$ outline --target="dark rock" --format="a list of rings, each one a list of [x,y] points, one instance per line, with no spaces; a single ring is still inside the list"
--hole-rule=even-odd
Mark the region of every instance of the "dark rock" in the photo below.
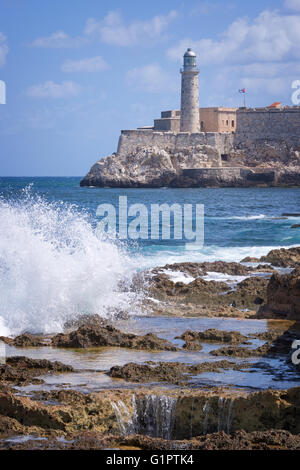
[[[213,329],[211,329],[201,332],[187,331],[177,338],[185,341],[184,348],[190,350],[202,350],[201,342],[218,342],[225,343],[238,344],[247,342],[247,337],[236,331],[225,331]]]
[[[17,336],[14,338],[0,337],[0,340],[9,345],[17,347],[42,347],[46,345],[45,340],[45,339],[39,336],[33,335],[28,333],[24,333],[24,334]]]
[[[285,248],[273,250],[266,256],[261,257],[260,261],[270,263],[275,266],[282,267],[295,267],[300,264],[300,247],[293,247],[295,248],[283,249]]]
[[[36,379],[35,377],[48,373],[70,372],[74,371],[73,367],[61,363],[57,361],[53,362],[46,360],[33,359],[22,356],[14,356],[12,357],[8,357],[5,364],[0,365],[0,378],[1,382],[9,382],[18,385],[22,384],[23,385],[30,383],[43,383],[43,379]]]
[[[86,326],[79,327],[79,329],[65,334],[59,334],[53,337],[52,341],[52,345],[56,347],[75,348],[108,347],[106,346],[148,350],[157,350],[176,351],[178,348],[164,339],[158,338],[155,334],[151,333],[144,336],[136,336],[138,335],[124,333],[109,325],[105,326],[98,326],[96,325],[92,327]]]
[[[190,450],[265,450],[271,451],[278,450],[300,450],[300,436],[291,434],[290,432],[282,430],[273,430],[248,433],[242,430],[237,431],[230,435],[223,432],[215,433],[197,437],[187,440],[166,440],[145,436],[138,435],[134,436],[128,436],[122,439],[123,446],[134,446],[139,449],[151,451],[158,450],[175,450],[184,449],[185,451]]]
[[[111,368],[108,374],[112,377],[125,379],[127,381],[139,383],[156,382],[165,382],[171,384],[175,384],[179,385],[190,380],[192,376],[198,375],[207,372],[213,372],[218,373],[224,370],[232,369],[233,370],[241,370],[249,367],[249,364],[239,364],[234,362],[230,362],[225,360],[226,361],[210,362],[206,362],[199,364],[190,365],[182,363],[161,362],[159,363],[143,364],[129,363],[124,366],[115,366]]]
[[[281,215],[284,217],[300,217],[300,213],[285,213]]]
[[[248,257],[244,258],[241,262],[242,263],[256,263],[260,261],[258,258],[252,257]]]
[[[277,317],[300,321],[300,266],[290,273],[285,275],[280,275],[276,272],[270,279],[267,289],[267,298],[266,305],[262,307],[258,312],[258,316],[265,316],[269,314],[272,318]]]

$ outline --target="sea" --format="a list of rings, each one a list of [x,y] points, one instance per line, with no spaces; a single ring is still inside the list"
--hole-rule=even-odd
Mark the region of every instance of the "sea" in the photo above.
[[[2,178],[0,180],[0,335],[17,334],[26,331],[49,333],[61,331],[66,320],[81,314],[98,314],[103,316],[134,304],[134,293],[129,289],[124,289],[124,283],[129,283],[137,272],[146,268],[187,261],[197,262],[221,260],[226,261],[240,261],[247,256],[259,257],[276,248],[296,246],[300,244],[300,228],[290,228],[299,222],[299,217],[282,218],[282,213],[300,213],[300,188],[251,188],[135,189],[82,188],[78,177]],[[204,205],[204,246],[189,250],[185,240],[164,239],[132,240],[118,240],[105,233],[99,237],[97,207],[103,204],[113,205],[118,212],[119,196],[127,196],[128,205],[143,204],[150,210],[152,204],[175,204]],[[132,306],[131,315],[141,315]]]

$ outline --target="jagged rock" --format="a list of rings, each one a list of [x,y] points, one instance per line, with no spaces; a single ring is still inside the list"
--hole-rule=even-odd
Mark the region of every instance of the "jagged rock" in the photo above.
[[[17,347],[41,347],[46,345],[45,338],[27,333],[23,334],[15,337],[16,338],[0,337],[0,340],[9,345]]]
[[[260,261],[270,263],[275,266],[282,267],[295,267],[300,264],[300,247],[293,247],[295,248],[283,249],[285,248],[273,250],[266,256],[261,257]]]
[[[116,187],[190,187],[238,187],[261,186],[299,186],[299,152],[292,151],[285,146],[282,148],[277,142],[272,145],[267,145],[264,141],[263,145],[235,149],[228,153],[228,161],[222,165],[220,157],[220,151],[215,147],[208,145],[199,145],[175,149],[169,148],[161,148],[147,144],[143,146],[137,144],[135,150],[131,149],[100,159],[90,170],[81,182],[81,186]]]
[[[185,341],[184,348],[190,350],[202,350],[201,342],[217,342],[234,344],[247,343],[247,337],[236,331],[225,331],[213,329],[210,329],[203,332],[187,331],[177,338]]]
[[[260,277],[251,277],[244,280],[237,285],[235,290],[226,294],[222,296],[223,298],[223,302],[225,302],[236,307],[243,308],[250,308],[257,307],[263,304],[266,298],[266,291],[268,283],[268,279]]]
[[[210,167],[212,164],[220,161],[220,156],[216,148],[206,145],[201,145],[196,147],[187,148],[175,151],[161,149],[157,147],[137,147],[136,151],[123,154],[114,154],[98,161],[81,182],[81,186],[118,187],[160,187],[177,185],[176,181],[180,179],[182,170],[188,168],[200,168],[204,166]]]
[[[241,259],[241,263],[257,263],[261,260],[260,259],[253,257],[248,257],[244,258],[242,261]]]
[[[124,333],[109,325],[105,326],[94,325],[93,327],[89,326],[83,326],[76,330],[65,334],[59,334],[53,337],[52,341],[52,345],[57,347],[72,348],[87,348],[105,346],[129,348],[145,350],[157,350],[176,351],[178,348],[164,339],[158,338],[155,334],[151,333],[141,336]]]
[[[143,383],[156,381],[179,385],[189,380],[192,376],[201,374],[207,372],[211,372],[218,373],[225,369],[240,370],[248,368],[249,364],[240,364],[223,360],[225,361],[210,362],[206,362],[199,364],[190,365],[182,363],[174,363],[166,362],[154,363],[150,365],[144,364],[129,363],[124,366],[115,366],[110,369],[109,374],[111,377],[124,379],[131,382]]]
[[[238,450],[259,451],[300,450],[300,436],[291,433],[286,430],[273,430],[248,433],[244,431],[238,431],[230,435],[224,432],[213,433],[184,440],[170,440],[142,435],[130,435],[122,437],[118,436],[109,436],[93,431],[85,431],[62,441],[52,437],[32,440],[30,439],[25,442],[21,443],[9,441],[3,441],[0,445],[0,449],[27,450],[101,450],[109,449],[126,450],[130,449],[132,451],[145,450],[149,451],[170,450],[176,451],[184,449],[186,451],[200,450],[205,451],[209,450],[222,451]]]
[[[281,355],[286,356],[288,362],[290,362],[290,358],[293,342],[300,339],[300,335],[298,332],[288,330],[281,334],[278,332],[265,332],[261,334],[257,334],[249,335],[249,338],[252,337],[267,341],[263,345],[255,349],[246,348],[237,346],[224,347],[211,351],[210,354],[214,356],[239,357],[243,358],[265,356],[272,356]]]
[[[74,371],[73,367],[61,363],[56,361],[52,362],[45,359],[41,360],[28,358],[23,356],[14,356],[12,357],[8,357],[5,364],[0,365],[0,380],[5,383],[8,382],[17,385],[24,385],[30,383],[44,383],[43,379],[37,379],[38,376],[48,373],[70,372]]]
[[[261,392],[251,393],[214,388],[212,391],[189,390],[185,387],[167,390],[159,388],[152,389],[150,393],[148,389],[103,391],[99,393],[85,394],[66,390],[43,392],[47,404],[16,395],[11,390],[0,388],[0,431],[9,429],[10,435],[14,430],[23,434],[33,433],[37,436],[63,436],[73,440],[85,433],[98,433],[107,437],[112,436],[120,443],[134,436],[123,436],[125,430],[130,429],[138,434],[151,434],[151,428],[157,437],[168,434],[173,440],[189,439],[190,443],[195,442],[194,437],[199,436],[205,440],[205,435],[223,431],[234,436],[238,432],[255,433],[270,433],[270,430],[286,430],[281,445],[290,437],[288,433],[296,435],[300,432],[299,416],[300,408],[300,388],[285,390],[269,390]],[[278,435],[274,433],[273,438],[269,435],[269,442],[278,443]],[[146,424],[152,422],[152,428]],[[57,400],[57,405],[53,404]],[[123,428],[120,424],[121,419]]]
[[[290,227],[293,229],[300,228],[300,224],[295,224]]]
[[[256,309],[263,304],[266,298],[266,291],[268,280],[265,278],[254,276],[248,278],[237,284],[233,291],[226,282],[207,281],[199,277],[188,284],[185,284],[180,282],[174,283],[166,273],[160,273],[152,277],[149,289],[150,295],[162,301],[195,304],[207,307],[218,306],[229,306],[246,309],[247,308]]]
[[[295,320],[300,320],[300,265],[292,273],[284,275],[280,275],[276,272],[270,279],[267,289],[267,302],[258,312],[258,316],[262,315],[265,316],[270,314],[273,318],[277,316],[283,318]]]

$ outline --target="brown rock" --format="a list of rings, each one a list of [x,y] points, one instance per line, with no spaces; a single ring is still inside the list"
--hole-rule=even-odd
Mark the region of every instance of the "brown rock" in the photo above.
[[[201,342],[218,342],[225,343],[238,344],[247,342],[247,337],[236,331],[225,331],[213,329],[210,329],[203,332],[187,331],[177,338],[185,341],[184,348],[190,350],[202,350]]]
[[[24,334],[17,336],[14,338],[0,337],[0,340],[9,345],[17,347],[41,347],[46,345],[45,340],[45,339],[39,336],[28,334],[30,333],[24,333]]]
[[[260,261],[258,258],[252,257],[248,257],[244,258],[242,261],[241,259],[241,263],[256,263]]]
[[[108,374],[112,377],[125,379],[127,381],[140,383],[153,382],[165,382],[171,384],[175,384],[179,385],[190,380],[192,376],[198,375],[207,372],[213,372],[218,373],[224,370],[232,369],[233,370],[241,370],[250,366],[247,364],[241,364],[224,360],[225,361],[210,362],[206,362],[198,364],[190,365],[182,363],[160,362],[160,363],[143,364],[129,363],[124,366],[115,366],[111,368]]]
[[[245,279],[236,286],[235,290],[224,295],[222,300],[228,304],[240,308],[253,308],[254,306],[258,307],[264,303],[266,299],[266,294],[267,286],[269,281],[265,278],[257,276]]]
[[[261,308],[258,313],[258,316],[264,316],[269,315],[273,317],[285,318],[293,320],[300,320],[300,266],[291,273],[284,275],[280,275],[276,273],[270,279],[267,289],[267,304]]]
[[[15,356],[13,357],[8,357],[5,364],[0,365],[0,378],[1,382],[6,382],[13,383],[16,385],[24,385],[30,383],[43,383],[43,379],[37,379],[36,377],[46,373],[72,372],[74,370],[72,366],[65,365],[59,362],[53,362],[46,360],[33,359],[22,356]]]
[[[124,333],[109,325],[101,327],[96,325],[92,327],[88,326],[83,326],[76,330],[65,334],[59,334],[53,337],[52,341],[52,345],[56,347],[75,348],[108,347],[106,346],[148,350],[159,350],[176,351],[178,348],[164,339],[158,338],[155,334],[151,333],[144,336],[136,336],[138,335]]]
[[[283,249],[285,248],[273,250],[266,256],[261,257],[260,261],[270,263],[275,266],[282,267],[295,267],[300,264],[300,247],[294,247],[296,248]]]

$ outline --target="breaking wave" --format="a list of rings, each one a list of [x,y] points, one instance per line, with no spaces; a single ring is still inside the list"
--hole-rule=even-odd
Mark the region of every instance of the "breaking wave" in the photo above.
[[[128,307],[132,295],[124,289],[120,289],[120,282],[129,282],[136,268],[133,260],[128,257],[124,249],[113,242],[97,236],[87,213],[65,203],[51,203],[33,193],[30,188],[25,188],[21,198],[6,200],[0,198],[0,335],[17,334],[25,331],[46,333],[61,332],[65,322],[82,314],[97,314],[106,317],[110,312]]]

